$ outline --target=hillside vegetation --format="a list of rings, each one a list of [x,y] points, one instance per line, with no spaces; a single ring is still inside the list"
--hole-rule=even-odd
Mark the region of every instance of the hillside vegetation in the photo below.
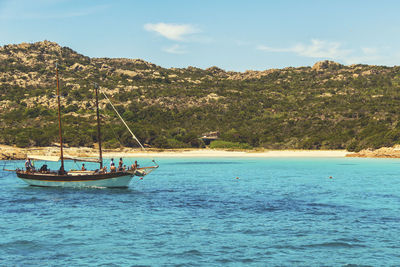
[[[33,146],[46,146],[58,141],[58,130],[55,91],[56,87],[55,64],[58,60],[63,108],[63,130],[66,143],[71,146],[92,146],[96,138],[93,82],[97,83],[108,94],[119,111],[138,137],[149,146],[163,148],[203,147],[204,143],[199,138],[203,132],[217,131],[221,133],[221,143],[225,147],[231,144],[237,147],[261,147],[275,149],[347,149],[352,151],[370,147],[392,146],[398,142],[400,135],[399,112],[400,94],[400,67],[357,65],[346,66],[330,61],[317,62],[313,67],[274,69],[262,71],[228,72],[216,67],[201,69],[192,67],[166,69],[139,59],[99,58],[90,58],[52,42],[46,41],[31,44],[7,45],[0,48],[0,143],[22,147]],[[137,146],[104,99],[100,98],[103,122],[103,133],[106,147]]]

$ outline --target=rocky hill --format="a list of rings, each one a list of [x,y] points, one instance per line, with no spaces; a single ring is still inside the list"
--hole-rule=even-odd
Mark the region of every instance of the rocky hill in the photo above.
[[[198,138],[204,132],[217,131],[221,133],[221,139],[233,147],[243,144],[255,147],[274,148],[341,149],[358,150],[370,147],[392,146],[398,142],[400,130],[398,106],[400,99],[400,67],[360,65],[345,66],[331,61],[321,61],[310,67],[275,69],[260,71],[228,72],[214,66],[204,70],[195,67],[166,69],[140,59],[90,58],[52,42],[44,41],[31,44],[6,45],[0,48],[0,143],[8,145],[29,146],[45,146],[57,141],[55,86],[55,63],[58,62],[59,68],[63,107],[63,117],[65,142],[71,146],[92,145],[97,139],[94,126],[93,95],[93,82],[97,83],[113,100],[120,112],[141,139],[151,147],[200,147],[204,145]],[[101,99],[100,104],[103,111],[105,141],[107,147],[126,146],[136,146],[113,114],[105,99]]]

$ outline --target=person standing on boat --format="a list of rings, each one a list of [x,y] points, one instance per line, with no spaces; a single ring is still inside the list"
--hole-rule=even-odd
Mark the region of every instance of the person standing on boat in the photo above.
[[[110,165],[110,172],[115,172],[116,171],[115,162],[114,164],[114,160],[112,157]]]
[[[118,171],[122,171],[123,169],[123,161],[121,157],[119,161]]]
[[[131,168],[133,169],[131,170],[136,170],[138,166],[136,159],[134,164],[132,164]]]
[[[85,164],[83,162],[81,170],[84,171],[86,171]]]
[[[30,159],[28,157],[27,160],[25,162],[25,167],[27,172],[30,172],[33,168],[33,166]]]

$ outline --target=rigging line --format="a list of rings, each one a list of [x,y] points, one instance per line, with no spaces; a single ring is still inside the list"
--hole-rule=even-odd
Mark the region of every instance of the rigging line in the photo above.
[[[134,139],[136,140],[143,150],[145,150],[144,146],[141,143],[138,139],[133,133],[121,116],[112,103],[105,93],[102,90],[101,92],[105,97],[108,101],[114,110],[117,114],[120,119],[124,124],[131,134]]]
[[[117,140],[121,146],[121,147],[125,147],[124,146],[118,136],[114,130],[114,129],[111,125],[105,124],[103,125],[105,125],[111,129],[114,135],[114,136]],[[106,116],[105,112],[102,111],[104,110],[99,109],[99,110],[106,119]]]
[[[99,92],[103,94],[110,104],[121,120],[127,128],[133,137],[137,142],[139,144],[143,151],[146,151],[145,147],[144,147],[138,139],[133,133],[122,118],[121,116],[112,103],[105,93],[100,89]],[[84,74],[75,73],[75,75],[83,79],[84,80],[87,78],[82,75]],[[154,157],[152,160],[158,167],[158,164],[156,163]],[[121,142],[117,136],[116,136],[119,143],[123,146]],[[114,135],[116,135],[112,127],[110,126],[114,133]],[[104,112],[102,113],[105,115],[106,115]],[[101,113],[101,109],[99,109],[100,111]]]
[[[147,151],[146,150],[139,140],[137,138],[130,129],[121,116],[114,106],[110,100],[104,92],[100,91],[100,93],[102,93],[108,101],[114,110],[117,114],[120,119],[124,124],[129,131],[133,137],[141,147],[143,151]],[[152,162],[154,162],[157,166],[158,169],[158,164],[156,163],[154,158],[153,157]],[[121,143],[120,141],[121,146],[124,146]],[[114,130],[112,129],[114,133],[115,134]],[[118,142],[119,140],[117,136]],[[149,174],[151,172],[150,170]],[[110,127],[112,128],[111,125]]]

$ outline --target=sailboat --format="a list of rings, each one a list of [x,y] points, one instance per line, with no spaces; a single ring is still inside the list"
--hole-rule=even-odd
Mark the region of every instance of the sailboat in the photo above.
[[[57,187],[128,187],[131,181],[134,176],[144,176],[160,166],[153,160],[155,166],[144,167],[140,167],[136,164],[126,169],[118,168],[108,171],[106,167],[103,167],[103,162],[101,140],[101,128],[98,99],[98,87],[95,83],[95,94],[97,122],[97,129],[99,153],[98,159],[82,158],[77,158],[65,156],[63,150],[62,126],[61,119],[61,113],[60,92],[58,74],[58,67],[56,63],[57,96],[58,108],[59,140],[60,142],[60,156],[28,156],[27,163],[31,160],[52,161],[60,161],[61,165],[58,171],[50,171],[45,168],[38,170],[31,168],[11,170],[16,172],[17,177],[21,179],[28,184],[34,186]],[[66,171],[64,167],[64,160],[69,160],[87,162],[94,162],[99,164],[99,168],[95,170]],[[127,125],[104,92],[102,93],[110,103],[114,110],[132,135],[144,150],[144,147],[132,132]]]

